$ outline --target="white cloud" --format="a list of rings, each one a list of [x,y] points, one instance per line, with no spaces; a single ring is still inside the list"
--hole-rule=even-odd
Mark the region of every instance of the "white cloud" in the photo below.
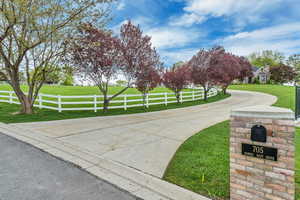
[[[190,28],[187,32],[186,28],[169,26],[157,26],[156,22],[153,19],[140,16],[130,20],[136,25],[140,25],[141,29],[144,33],[144,34],[152,37],[151,41],[154,47],[159,48],[157,49],[175,48],[182,47],[190,44],[205,36],[205,33],[195,29]],[[111,28],[115,34],[119,34],[120,28],[123,24],[128,22],[128,20],[125,20],[112,27]]]
[[[124,9],[126,5],[124,1],[120,1],[122,2],[119,2],[116,8],[118,11],[119,9],[119,11]]]
[[[187,13],[179,17],[172,17],[169,24],[172,26],[182,26],[189,27],[193,25],[193,24],[197,24],[201,23],[206,20],[206,18],[205,16],[201,16],[194,13]]]
[[[141,16],[140,16],[133,19],[129,19],[133,22],[132,23],[136,25],[140,25],[140,26],[142,30],[145,30],[149,29],[151,23],[152,25],[153,21],[151,18],[149,18]],[[120,29],[122,25],[128,22],[128,20],[125,20],[116,25],[112,27],[111,26],[111,30],[113,30],[113,32],[117,34],[118,33],[120,32]]]
[[[190,29],[189,31],[185,31],[187,30],[185,29],[170,27],[165,27],[161,28],[154,28],[144,32],[148,35],[152,37],[152,42],[155,47],[160,49],[171,48],[175,48],[182,47],[191,43],[203,36],[204,34],[198,31]]]
[[[177,62],[182,61],[186,61],[190,60],[192,56],[196,54],[196,52],[200,49],[191,49],[187,48],[189,49],[183,49],[171,51],[169,51],[163,50],[158,52],[162,55],[161,56],[162,60],[168,65],[171,65]]]
[[[255,30],[251,32],[243,32],[230,36],[216,42],[223,45],[230,51],[236,54],[243,55],[248,55],[253,52],[265,50],[269,49],[272,50],[276,50],[282,52],[286,54],[290,54],[299,53],[300,49],[300,34],[299,36],[300,28],[300,23],[299,22],[295,23],[292,23],[274,26],[266,28]]]
[[[223,0],[186,0],[186,4],[188,4],[184,8],[185,13],[178,19],[172,17],[170,23],[170,24],[182,26],[185,19],[187,24],[184,26],[188,26],[194,24],[199,24],[201,23],[210,17],[220,17],[235,16],[235,21],[236,25],[240,26],[244,25],[248,23],[256,23],[262,20],[264,20],[261,15],[266,11],[269,11],[280,6],[284,3],[284,0]]]

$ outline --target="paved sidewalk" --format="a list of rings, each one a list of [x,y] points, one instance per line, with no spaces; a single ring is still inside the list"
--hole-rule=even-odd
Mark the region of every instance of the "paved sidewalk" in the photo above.
[[[82,170],[70,163],[67,163],[24,143],[0,133],[0,199],[3,200],[84,200],[136,200],[137,198],[124,191],[117,188],[104,181],[97,178],[83,170]]]
[[[148,200],[152,199],[207,200],[206,198],[164,181],[160,179],[173,155],[181,144],[191,136],[203,129],[222,121],[229,119],[230,110],[234,108],[258,105],[270,105],[276,102],[276,97],[261,93],[238,91],[231,91],[232,95],[231,97],[218,102],[196,106],[150,113],[79,119],[33,123],[18,124],[7,126],[2,126],[6,131],[14,129],[14,132],[8,132],[13,136],[28,142],[57,156],[70,161],[84,168],[88,171],[132,193],[137,196]]]

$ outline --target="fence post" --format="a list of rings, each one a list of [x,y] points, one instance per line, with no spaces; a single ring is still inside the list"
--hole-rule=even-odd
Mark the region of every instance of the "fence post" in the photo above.
[[[168,103],[168,95],[169,94],[165,93],[165,104],[167,107]]]
[[[13,92],[9,92],[9,103],[12,104],[13,102],[13,97],[12,99],[13,95]]]
[[[127,96],[128,95],[124,94],[124,109],[126,112],[127,108]]]
[[[147,92],[146,97],[146,107],[149,108],[149,96]]]
[[[60,94],[58,97],[58,111],[61,112],[62,112],[61,98]]]
[[[42,109],[42,94],[39,94],[38,98],[39,104],[39,108]]]
[[[94,112],[97,112],[97,95],[94,95]]]
[[[194,102],[195,98],[195,91],[193,89],[192,94],[192,99]]]
[[[180,95],[180,102],[183,103],[183,94],[181,90]]]

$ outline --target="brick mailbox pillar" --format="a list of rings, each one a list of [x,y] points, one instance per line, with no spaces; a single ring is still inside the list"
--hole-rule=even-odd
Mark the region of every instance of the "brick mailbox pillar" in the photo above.
[[[294,114],[292,110],[268,106],[256,106],[232,110],[231,115],[230,155],[230,200],[294,200],[295,196],[295,185],[294,181],[295,169],[295,152],[294,137],[295,133],[294,120]]]

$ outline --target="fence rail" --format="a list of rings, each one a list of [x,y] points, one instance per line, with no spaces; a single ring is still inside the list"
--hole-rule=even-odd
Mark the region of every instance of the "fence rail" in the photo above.
[[[34,107],[43,108],[53,110],[57,110],[58,112],[69,111],[92,111],[96,112],[103,109],[103,95],[99,95],[65,96],[59,95],[39,94],[34,104]],[[145,105],[143,99],[143,95],[139,94],[126,94],[118,96],[115,100],[111,100],[110,103],[109,109],[115,109],[117,108],[127,110],[128,108],[145,106],[148,107],[152,105],[166,105],[177,102],[176,96],[172,93],[166,93],[150,93],[146,95],[145,100]],[[195,101],[204,99],[204,93],[202,88],[198,88],[191,91],[180,92],[180,103],[191,101]],[[17,97],[13,91],[0,91],[0,102],[8,103],[13,104],[20,104]],[[208,92],[208,97],[212,97],[218,95],[218,90],[214,88]]]

